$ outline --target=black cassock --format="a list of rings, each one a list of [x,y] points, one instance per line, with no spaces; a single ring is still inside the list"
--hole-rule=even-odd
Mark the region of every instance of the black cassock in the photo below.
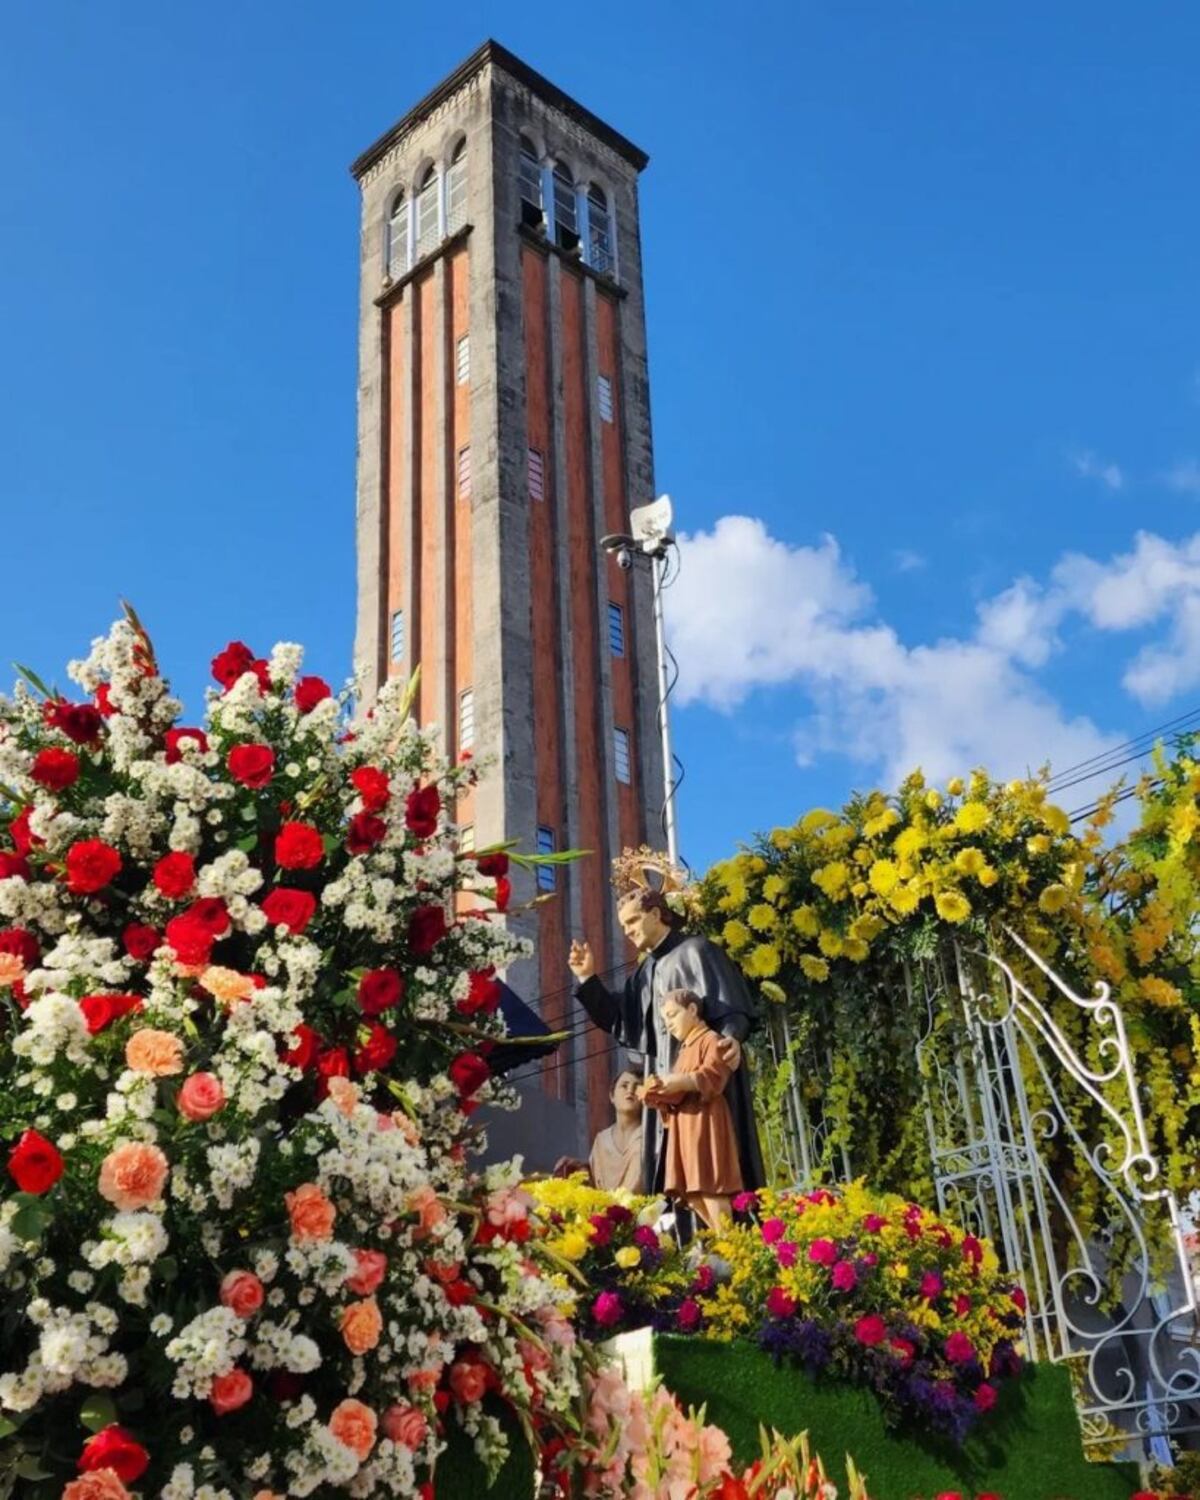
[[[673,1069],[679,1045],[665,1027],[656,1003],[661,994],[674,989],[691,990],[702,998],[704,1019],[714,1031],[744,1044],[757,1019],[754,1004],[743,979],[723,952],[706,938],[671,932],[640,964],[620,992],[611,992],[596,975],[581,984],[575,994],[594,1023],[630,1052],[633,1067],[641,1060],[644,1078],[653,1073],[664,1075]],[[731,1076],[725,1091],[737,1137],[744,1188],[763,1187],[765,1178],[756,1127],[750,1082],[744,1061]],[[643,1179],[648,1191],[661,1192],[664,1168],[662,1119],[657,1109],[644,1110]]]

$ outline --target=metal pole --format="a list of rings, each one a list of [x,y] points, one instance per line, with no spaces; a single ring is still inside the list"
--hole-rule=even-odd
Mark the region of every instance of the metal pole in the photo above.
[[[662,580],[665,573],[667,560],[666,547],[662,546],[651,557],[653,601],[659,684],[659,697],[658,710],[663,759],[664,789],[664,813],[663,818],[669,857],[673,865],[678,865],[679,857],[674,788],[673,760],[668,711],[668,668],[666,652]]]

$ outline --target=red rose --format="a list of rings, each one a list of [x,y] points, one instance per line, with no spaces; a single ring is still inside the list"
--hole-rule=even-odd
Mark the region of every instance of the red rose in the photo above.
[[[211,667],[213,677],[227,690],[231,689],[245,672],[251,669],[254,660],[252,652],[243,642],[231,642],[212,660]]]
[[[89,894],[97,892],[109,884],[122,869],[121,856],[115,848],[101,840],[92,839],[77,842],[69,848],[66,859],[67,886],[75,894]]]
[[[26,929],[15,927],[0,931],[0,952],[19,957],[27,971],[35,967],[40,957],[40,946],[35,936]]]
[[[43,844],[44,840],[34,837],[30,827],[32,808],[27,806],[9,823],[9,831],[14,847],[19,855],[27,856],[34,846]]]
[[[373,1017],[398,1004],[403,997],[405,988],[403,978],[392,969],[368,970],[359,981],[357,995],[359,1006],[365,1015]]]
[[[189,741],[195,744],[201,753],[206,752],[208,748],[208,742],[206,734],[200,728],[180,727],[168,730],[165,737],[166,749],[165,759],[167,764],[177,764],[182,758],[182,746],[184,742]]]
[[[80,998],[79,1005],[85,1019],[89,1033],[94,1035],[103,1030],[116,1019],[126,1014],[141,1010],[143,1005],[142,998],[133,995],[109,994],[92,994]]]
[[[461,1100],[474,1095],[490,1076],[490,1069],[486,1061],[477,1053],[466,1052],[454,1057],[448,1069],[448,1075],[455,1086]]]
[[[0,851],[0,881],[13,877],[18,877],[24,880],[28,880],[30,875],[29,865],[23,856],[14,852]]]
[[[64,790],[74,784],[80,773],[80,761],[76,754],[68,750],[56,747],[49,747],[38,752],[30,771],[33,780],[49,790],[57,792]]]
[[[212,935],[215,940],[227,934],[231,925],[227,907],[222,899],[217,897],[196,899],[184,914],[206,928]]]
[[[166,941],[174,952],[178,962],[190,966],[208,964],[215,939],[214,935],[206,925],[186,912],[168,922],[165,931]]]
[[[436,832],[438,816],[441,808],[441,800],[437,787],[432,785],[413,790],[408,796],[406,804],[406,823],[409,829],[420,838],[429,838]]]
[[[428,955],[446,935],[447,929],[445,914],[441,907],[433,906],[424,906],[416,909],[410,919],[408,933],[408,946],[413,956],[420,957]]]
[[[45,722],[51,727],[59,730],[76,743],[83,744],[93,743],[99,738],[103,724],[103,718],[99,710],[92,704],[74,704],[61,700],[46,703],[44,711]]]
[[[470,988],[468,996],[457,1003],[456,1009],[462,1014],[470,1016],[482,1012],[488,1014],[493,1013],[499,1005],[501,994],[500,983],[494,978],[494,971],[490,969],[470,974]]]
[[[476,862],[478,873],[487,878],[498,879],[507,876],[510,865],[509,854],[502,852],[480,855]]]
[[[316,1070],[319,1081],[319,1094],[323,1098],[327,1092],[328,1082],[333,1077],[349,1078],[350,1072],[350,1058],[346,1049],[339,1047],[322,1050],[317,1057]]]
[[[301,714],[307,714],[321,702],[332,696],[332,690],[324,680],[317,676],[306,676],[297,680],[294,689],[294,696],[296,707]]]
[[[391,1062],[397,1052],[398,1044],[394,1035],[376,1021],[371,1025],[369,1038],[356,1052],[354,1060],[356,1070],[361,1074],[382,1070]]]
[[[381,819],[373,814],[363,811],[353,816],[350,821],[346,843],[347,851],[353,855],[365,854],[382,842],[387,832],[387,824]]]
[[[10,1152],[8,1159],[8,1170],[20,1191],[32,1194],[43,1194],[61,1178],[64,1168],[63,1157],[56,1147],[36,1130],[26,1129]]]
[[[209,1400],[213,1410],[217,1416],[222,1416],[243,1406],[250,1400],[253,1394],[253,1383],[251,1378],[243,1369],[235,1368],[226,1374],[214,1377],[209,1393]]]
[[[102,683],[97,687],[94,697],[94,703],[99,713],[105,718],[111,717],[120,711],[111,702],[110,696],[111,692],[110,684]]]
[[[390,784],[388,776],[374,767],[366,766],[355,769],[350,776],[350,781],[360,796],[364,810],[368,812],[377,812],[386,808],[390,794]]]
[[[195,882],[195,867],[193,857],[185,852],[171,852],[158,861],[153,872],[153,882],[160,893],[171,900],[178,900],[190,892]]]
[[[275,840],[275,860],[281,867],[289,869],[310,869],[321,863],[324,856],[324,845],[320,832],[312,825],[302,822],[284,822]]]
[[[126,927],[122,935],[123,944],[128,955],[136,961],[143,962],[152,957],[160,943],[160,936],[156,929],[149,925],[133,923]]]
[[[268,784],[273,777],[275,762],[274,752],[269,745],[256,743],[236,746],[229,751],[226,763],[231,776],[242,785],[252,789],[260,789]]]
[[[295,888],[279,887],[269,893],[261,904],[261,909],[272,926],[286,926],[295,936],[303,933],[316,911],[317,899],[312,893]]]
[[[125,1483],[133,1483],[146,1471],[150,1461],[149,1454],[126,1429],[113,1423],[99,1432],[86,1443],[78,1462],[78,1468],[82,1473],[110,1469]]]
[[[320,1047],[321,1039],[318,1032],[308,1024],[300,1023],[293,1029],[297,1040],[296,1045],[282,1053],[282,1060],[289,1065],[296,1066],[307,1072],[312,1066]]]

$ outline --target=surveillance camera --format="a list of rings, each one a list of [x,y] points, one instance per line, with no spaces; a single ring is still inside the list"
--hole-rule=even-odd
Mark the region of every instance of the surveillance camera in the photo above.
[[[627,547],[623,547],[618,550],[616,558],[619,567],[624,571],[629,571],[633,565],[633,555],[631,550]]]

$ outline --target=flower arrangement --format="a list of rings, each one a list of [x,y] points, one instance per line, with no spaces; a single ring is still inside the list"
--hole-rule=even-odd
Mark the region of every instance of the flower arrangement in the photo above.
[[[960,1440],[996,1402],[1000,1384],[1021,1369],[1015,1345],[1023,1323],[1024,1294],[1003,1280],[992,1245],[943,1222],[937,1215],[894,1195],[873,1194],[857,1182],[837,1192],[743,1194],[735,1205],[744,1221],[700,1237],[701,1256],[684,1256],[670,1236],[658,1236],[650,1225],[662,1212],[662,1201],[614,1198],[580,1182],[529,1183],[548,1233],[547,1246],[587,1275],[591,1292],[579,1300],[578,1325],[591,1338],[642,1325],[719,1340],[750,1338],[778,1357],[872,1387],[892,1420],[907,1419]]]
[[[454,806],[478,770],[441,761],[432,736],[415,728],[405,687],[388,683],[369,714],[350,726],[346,698],[301,671],[300,648],[280,645],[265,659],[235,642],[216,656],[204,727],[184,725],[141,625],[131,615],[69,670],[83,696],[69,701],[30,673],[0,708],[0,1132],[4,1145],[0,1199],[0,1479],[32,1500],[119,1500],[133,1492],[166,1500],[261,1500],[316,1492],[425,1497],[449,1426],[462,1426],[491,1470],[504,1459],[506,1438],[485,1402],[500,1397],[539,1442],[573,1422],[587,1360],[568,1321],[570,1291],[529,1259],[527,1201],[510,1169],[471,1173],[478,1103],[503,1097],[486,1058],[502,1037],[494,972],[524,950],[496,917],[509,898],[504,852],[463,853],[455,844]]]

